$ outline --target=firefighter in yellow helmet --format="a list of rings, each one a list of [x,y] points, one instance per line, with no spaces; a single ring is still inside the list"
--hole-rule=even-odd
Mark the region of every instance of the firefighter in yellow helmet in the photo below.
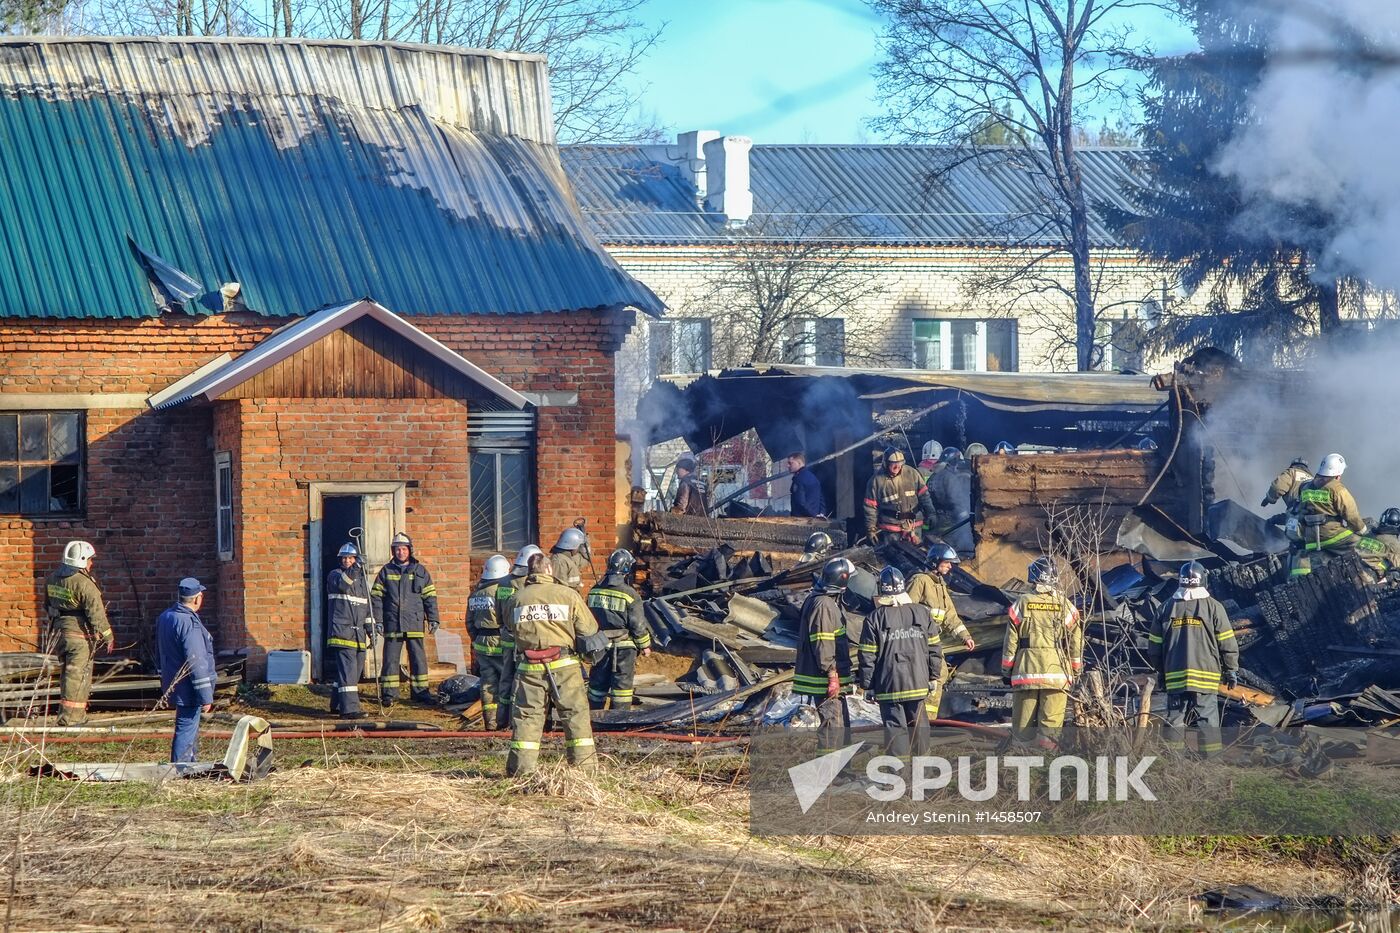
[[[59,726],[77,725],[85,720],[92,679],[94,649],[101,649],[110,654],[113,644],[113,637],[100,590],[90,575],[91,565],[97,551],[88,541],[74,540],[65,545],[60,566],[45,579],[45,605],[49,621],[49,640],[56,643],[54,650],[62,663]]]
[[[1028,567],[1028,580],[1036,588],[1034,593],[1021,595],[1008,611],[1010,622],[1005,631],[1001,671],[1013,688],[1012,742],[1024,745],[1032,741],[1046,749],[1056,749],[1065,717],[1070,686],[1083,669],[1083,632],[1078,611],[1059,588],[1059,569],[1049,557],[1041,556]]]
[[[568,760],[576,766],[593,767],[595,754],[587,693],[579,658],[595,662],[609,645],[581,594],[554,579],[550,572],[550,559],[544,554],[531,555],[524,584],[507,603],[507,628],[516,653],[511,742],[507,762],[508,776],[530,772],[537,766],[542,735],[551,708],[562,723]]]

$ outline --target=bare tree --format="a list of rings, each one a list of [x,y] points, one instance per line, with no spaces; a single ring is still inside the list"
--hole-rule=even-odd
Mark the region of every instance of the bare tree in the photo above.
[[[888,324],[878,312],[879,301],[887,287],[884,261],[869,256],[850,217],[817,212],[770,213],[733,232],[701,288],[686,302],[685,312],[711,321],[718,365],[813,362],[839,366],[850,362],[872,364],[899,362],[903,356],[886,346]]]
[[[1135,82],[1131,64],[1149,52],[1129,16],[1144,7],[1170,11],[1175,5],[1165,0],[869,0],[872,9],[884,18],[883,59],[876,73],[888,114],[876,122],[882,129],[912,139],[955,146],[934,176],[948,175],[969,161],[986,158],[1011,159],[1031,178],[1038,204],[1007,226],[1007,247],[1013,258],[1002,271],[1002,285],[1025,284],[1031,296],[1062,295],[1073,307],[1075,359],[1078,370],[1094,369],[1103,353],[1096,343],[1098,313],[1090,231],[1091,209],[1085,189],[1076,129],[1090,123],[1089,115],[1126,104]],[[970,146],[976,134],[986,135],[989,126],[1004,127],[1005,148],[989,149]],[[1045,271],[1046,265],[1069,256],[1072,268],[1071,283]]]
[[[83,21],[90,31],[107,34],[173,35],[227,35],[355,39],[428,43],[543,54],[548,58],[557,134],[564,142],[619,141],[655,137],[656,127],[638,113],[639,92],[624,81],[656,43],[662,29],[645,26],[637,16],[648,0],[73,0],[83,8]]]

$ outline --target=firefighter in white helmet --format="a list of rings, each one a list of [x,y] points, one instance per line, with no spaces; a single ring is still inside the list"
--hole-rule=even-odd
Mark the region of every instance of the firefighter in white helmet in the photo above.
[[[1295,576],[1311,572],[1313,559],[1326,560],[1335,555],[1353,550],[1356,546],[1357,536],[1366,532],[1366,523],[1352,495],[1342,483],[1341,478],[1346,468],[1346,462],[1340,453],[1330,453],[1324,457],[1314,478],[1303,485],[1298,494],[1299,502],[1298,510],[1302,542],[1301,551],[1297,552],[1291,574]]]
[[[435,633],[439,626],[439,619],[436,588],[426,567],[416,560],[409,535],[398,532],[391,541],[391,561],[382,567],[370,592],[373,618],[383,626],[384,650],[381,673],[383,705],[387,708],[398,698],[401,683],[400,670],[404,646],[408,649],[411,675],[410,682],[412,700],[432,704],[432,695],[429,689],[429,671],[424,641],[426,635]]]
[[[472,653],[481,682],[481,700],[484,729],[494,730],[508,726],[510,721],[511,685],[514,667],[513,644],[503,623],[499,593],[501,588],[509,585],[512,563],[502,555],[491,555],[484,564],[480,581],[469,598],[466,625],[472,644]]]
[[[94,649],[112,650],[113,636],[100,590],[90,574],[95,548],[88,541],[69,541],[63,551],[61,565],[48,576],[45,582],[45,605],[49,620],[49,640],[62,665],[59,726],[77,725],[84,721],[91,687]]]
[[[334,692],[330,709],[345,720],[366,718],[359,701],[359,684],[364,665],[365,654],[374,641],[373,622],[370,616],[370,600],[369,587],[360,559],[359,551],[355,544],[347,542],[338,551],[339,566],[329,571],[325,588],[328,618],[326,648],[335,673]]]

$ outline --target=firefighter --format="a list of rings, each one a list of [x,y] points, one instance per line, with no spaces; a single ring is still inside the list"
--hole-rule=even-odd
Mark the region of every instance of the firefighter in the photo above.
[[[552,708],[563,727],[568,760],[572,764],[590,768],[596,760],[586,690],[580,664],[580,655],[595,661],[607,647],[607,637],[601,633],[582,595],[551,578],[547,555],[530,556],[525,583],[508,602],[507,630],[517,652],[512,715],[512,737],[507,762],[507,776],[528,773],[536,768],[545,721]]]
[[[985,456],[989,454],[989,450],[985,444],[978,442],[973,442],[967,446],[965,453],[966,457],[969,458],[981,456]]]
[[[502,607],[514,594],[517,588],[522,585],[527,572],[529,558],[536,554],[543,554],[542,548],[532,544],[523,547],[517,554],[511,566],[508,579],[499,583],[496,592],[498,606]]]
[[[1058,589],[1058,568],[1050,558],[1041,556],[1028,567],[1028,578],[1036,592],[1021,595],[1008,611],[1010,622],[1005,631],[1001,670],[1013,689],[1013,742],[1028,745],[1033,735],[1037,745],[1053,751],[1064,722],[1069,688],[1083,668],[1083,633],[1078,611]]]
[[[1314,478],[1303,484],[1299,491],[1298,515],[1302,542],[1301,550],[1295,550],[1295,558],[1291,572],[1292,577],[1311,572],[1313,559],[1327,560],[1334,555],[1352,550],[1356,547],[1357,536],[1366,532],[1366,524],[1351,494],[1340,481],[1347,464],[1340,453],[1330,453],[1324,457]]]
[[[1358,536],[1356,543],[1357,553],[1379,576],[1383,577],[1392,570],[1400,568],[1400,509],[1392,507],[1384,511],[1371,534]],[[1367,520],[1368,527],[1373,524],[1372,520]]]
[[[411,698],[416,702],[433,703],[428,682],[429,670],[424,642],[425,634],[435,633],[439,626],[436,588],[426,567],[415,558],[410,537],[400,531],[391,540],[392,561],[382,567],[371,590],[372,617],[383,627],[384,643],[381,676],[383,704],[387,709],[399,696],[402,653],[406,645],[409,654]]]
[[[942,675],[943,659],[937,628],[926,606],[908,602],[904,577],[897,568],[887,566],[880,573],[877,586],[876,607],[866,619],[859,644],[859,684],[878,702],[885,733],[886,753],[907,759],[911,754],[923,754],[927,746],[928,728],[926,701],[932,684]]]
[[[1267,493],[1261,502],[1261,506],[1266,508],[1281,500],[1287,511],[1291,512],[1296,509],[1299,502],[1299,494],[1303,486],[1314,477],[1305,459],[1301,455],[1294,458],[1288,467],[1273,480]]]
[[[678,485],[671,512],[678,514],[704,516],[708,515],[708,499],[704,485],[696,474],[697,466],[695,459],[689,456],[683,456],[677,461],[675,469]]]
[[[935,513],[924,478],[917,469],[905,470],[905,458],[903,452],[891,446],[884,452],[884,469],[871,477],[867,488],[864,504],[866,535],[873,543],[885,537],[906,539],[918,543],[926,530],[932,527],[935,521]]]
[[[364,666],[365,654],[374,639],[373,624],[370,614],[369,587],[359,560],[359,551],[353,543],[345,543],[338,552],[340,566],[328,574],[325,587],[328,609],[326,647],[335,672],[331,711],[348,720],[366,718],[360,707],[358,686]]]
[[[1017,455],[1017,448],[1008,441],[998,441],[991,452],[995,455]]]
[[[820,531],[810,534],[804,546],[804,551],[799,560],[798,564],[805,564],[824,559],[833,546],[833,542],[829,534]]]
[[[939,459],[943,450],[942,444],[936,440],[930,440],[923,445],[919,465],[919,469],[926,479],[930,478],[939,463]]]
[[[915,574],[909,582],[908,593],[911,600],[928,608],[941,637],[951,636],[962,640],[967,651],[974,651],[977,645],[959,616],[946,582],[946,576],[959,561],[958,553],[945,543],[935,542],[927,551],[927,568]],[[933,684],[926,704],[928,716],[931,720],[937,718],[943,689],[951,673],[951,668],[945,663],[942,676]]]
[[[818,736],[820,753],[833,751],[845,745],[850,724],[848,709],[839,696],[852,685],[851,656],[848,628],[849,622],[842,598],[855,567],[846,558],[833,558],[824,565],[817,581],[802,606],[797,636],[797,655],[792,691],[817,708],[820,721]]]
[[[87,541],[76,540],[66,543],[59,566],[45,580],[45,605],[49,621],[48,639],[61,663],[61,690],[59,726],[77,725],[85,721],[92,679],[94,650],[99,649],[110,655],[113,647],[113,637],[101,593],[90,572],[96,549]]]
[[[583,587],[583,568],[592,566],[587,557],[588,538],[585,532],[577,527],[568,527],[562,532],[550,553],[550,560],[555,580],[577,590]]]
[[[480,681],[483,728],[492,732],[510,721],[510,689],[513,666],[513,644],[502,626],[501,602],[498,597],[500,589],[507,585],[511,574],[511,563],[503,555],[491,555],[484,564],[480,581],[469,597],[466,624]]]
[[[1210,596],[1204,585],[1204,569],[1194,560],[1182,566],[1179,575],[1179,588],[1155,619],[1149,638],[1149,654],[1168,697],[1165,736],[1166,745],[1173,750],[1184,751],[1184,729],[1194,721],[1200,730],[1200,751],[1205,758],[1216,757],[1222,749],[1217,693],[1222,681],[1231,689],[1238,685],[1238,643],[1226,611],[1222,604]]]
[[[617,549],[609,556],[606,575],[588,593],[586,601],[599,628],[608,639],[608,648],[602,659],[593,665],[589,674],[588,694],[590,709],[603,709],[610,696],[614,710],[630,708],[633,701],[633,686],[637,656],[650,656],[651,638],[640,595],[627,581],[635,562],[633,555],[626,549]]]
[[[941,533],[947,543],[960,553],[971,554],[975,547],[971,524],[972,494],[972,464],[957,447],[947,447],[943,453],[943,466],[929,483],[929,498],[938,515],[938,523],[934,530]]]

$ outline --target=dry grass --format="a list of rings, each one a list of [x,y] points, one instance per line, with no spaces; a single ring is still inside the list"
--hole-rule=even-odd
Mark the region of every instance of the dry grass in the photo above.
[[[353,766],[296,768],[250,786],[175,781],[161,786],[76,784],[22,777],[16,758],[0,791],[0,896],[14,876],[17,894],[4,905],[15,929],[185,929],[430,930],[528,926],[537,929],[977,929],[1181,927],[1201,922],[1189,896],[1214,884],[1249,882],[1295,895],[1340,890],[1342,877],[1286,861],[1263,863],[1236,855],[1169,855],[1134,837],[1085,839],[750,837],[742,761],[718,757],[610,760],[592,777],[554,763],[519,781],[479,776],[485,769],[406,760],[398,771]]]

